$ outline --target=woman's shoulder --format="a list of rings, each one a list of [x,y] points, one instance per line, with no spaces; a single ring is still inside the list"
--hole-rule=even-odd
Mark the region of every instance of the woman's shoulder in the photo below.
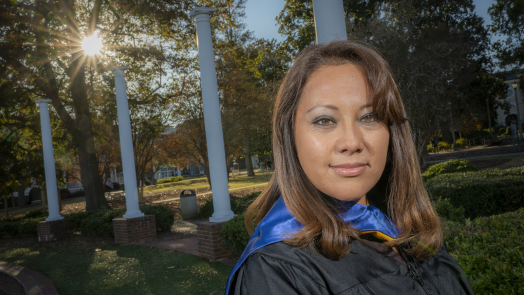
[[[237,273],[232,284],[243,285],[250,290],[256,289],[260,281],[267,281],[274,285],[285,289],[287,285],[299,289],[296,294],[309,294],[308,290],[316,290],[313,294],[335,294],[363,283],[383,273],[392,273],[397,271],[400,265],[394,260],[383,259],[380,253],[358,241],[354,241],[351,245],[351,252],[342,258],[337,260],[332,259],[308,248],[299,248],[280,242],[265,246],[253,252],[245,261]],[[238,293],[234,294],[245,294],[242,292]]]
[[[319,294],[329,294],[326,290],[325,286],[318,276],[305,264],[299,262],[301,254],[298,248],[291,247],[282,242],[278,242],[259,249],[250,254],[235,274],[231,281],[230,294]]]
[[[288,245],[283,242],[271,244],[254,251],[244,262],[231,281],[231,287],[235,294],[258,294],[253,290],[265,290],[269,288],[278,294],[360,294],[360,291],[379,286],[387,286],[399,289],[389,294],[417,294],[421,286],[410,288],[414,282],[404,262],[393,258],[390,252],[383,249],[367,242],[353,241],[350,246],[351,250],[349,254],[338,260],[334,260],[308,248],[299,248]],[[433,286],[437,289],[444,289],[454,294],[472,294],[468,281],[458,265],[448,253],[445,244],[435,255],[419,264],[425,274],[421,277],[427,280],[427,286]],[[269,294],[263,292],[259,294]]]

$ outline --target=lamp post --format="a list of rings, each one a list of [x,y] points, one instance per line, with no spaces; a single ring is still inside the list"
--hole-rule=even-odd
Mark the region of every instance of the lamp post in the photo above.
[[[487,98],[485,99],[487,106],[488,119],[490,135],[493,141],[493,138],[494,140],[493,136],[491,124],[490,114],[489,105],[489,99]]]
[[[141,217],[145,215],[139,210],[139,205],[137,185],[133,147],[131,125],[129,111],[128,100],[127,96],[124,70],[128,68],[127,66],[122,66],[118,67],[112,67],[110,70],[114,73],[115,79],[116,99],[120,142],[122,159],[122,165],[124,178],[126,207],[127,211],[123,217],[127,219],[132,218]]]
[[[206,7],[197,7],[189,14],[196,18],[197,34],[197,41],[200,69],[206,137],[209,161],[210,178],[213,192],[213,203],[214,213],[209,219],[210,222],[221,222],[229,220],[235,216],[231,209],[228,185],[228,174],[225,157],[225,152],[221,119],[214,55],[210,24],[210,14],[214,12],[214,8]]]
[[[316,38],[317,44],[325,44],[335,40],[347,40],[347,34],[345,21],[343,4],[342,0],[313,0],[313,6],[315,26]]]
[[[451,108],[451,102],[448,102],[448,105],[450,113],[450,120],[451,130],[453,141],[453,150],[456,151],[458,150],[456,144],[456,140],[454,131],[454,127],[453,122]]]
[[[521,140],[523,136],[522,133],[522,128],[521,123],[519,106],[518,95],[518,84],[517,82],[513,82],[512,84],[513,90],[514,88],[516,106],[517,110],[517,121],[519,136],[518,136]]]
[[[54,157],[53,146],[49,114],[48,105],[51,101],[50,99],[41,99],[36,101],[39,105],[40,111],[41,128],[42,142],[44,157],[46,188],[48,205],[49,215],[46,221],[62,220],[64,218],[60,215],[59,208],[59,204],[57,190],[58,190],[56,178],[55,161]],[[43,199],[41,203],[45,203]]]

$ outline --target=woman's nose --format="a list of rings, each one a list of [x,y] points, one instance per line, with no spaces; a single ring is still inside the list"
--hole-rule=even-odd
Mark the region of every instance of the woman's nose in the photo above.
[[[364,148],[363,133],[355,122],[351,124],[347,124],[343,126],[339,129],[337,133],[337,137],[335,147],[335,152],[340,154],[344,154],[351,155],[355,153],[361,153]]]

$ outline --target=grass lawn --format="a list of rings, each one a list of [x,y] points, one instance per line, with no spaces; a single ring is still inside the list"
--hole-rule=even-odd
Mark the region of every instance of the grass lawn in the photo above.
[[[209,187],[206,177],[202,178],[194,179],[156,185],[152,185],[144,188],[144,192],[158,192],[170,190],[183,189],[195,189]],[[232,189],[248,186],[256,185],[258,184],[263,185],[268,182],[273,173],[256,173],[255,176],[251,177],[244,175],[229,178],[229,188]]]
[[[111,294],[207,294],[223,294],[229,273],[233,268],[219,262],[211,262],[202,258],[176,251],[140,246],[127,246],[105,243],[101,241],[57,241],[50,243],[40,243],[35,240],[3,240],[0,244],[0,261],[18,264],[36,270],[51,280],[60,294],[94,294],[98,295]]]

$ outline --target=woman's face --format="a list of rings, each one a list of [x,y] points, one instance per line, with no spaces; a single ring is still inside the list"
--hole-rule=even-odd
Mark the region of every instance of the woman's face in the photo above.
[[[357,65],[348,64],[336,66],[324,66],[314,72],[305,86],[296,112],[295,123],[295,143],[301,167],[313,185],[323,193],[340,200],[362,202],[361,198],[377,183],[384,169],[386,163],[389,140],[389,132],[386,126],[380,123],[374,115],[372,108],[372,99],[368,94],[368,87],[364,74],[363,68]]]

